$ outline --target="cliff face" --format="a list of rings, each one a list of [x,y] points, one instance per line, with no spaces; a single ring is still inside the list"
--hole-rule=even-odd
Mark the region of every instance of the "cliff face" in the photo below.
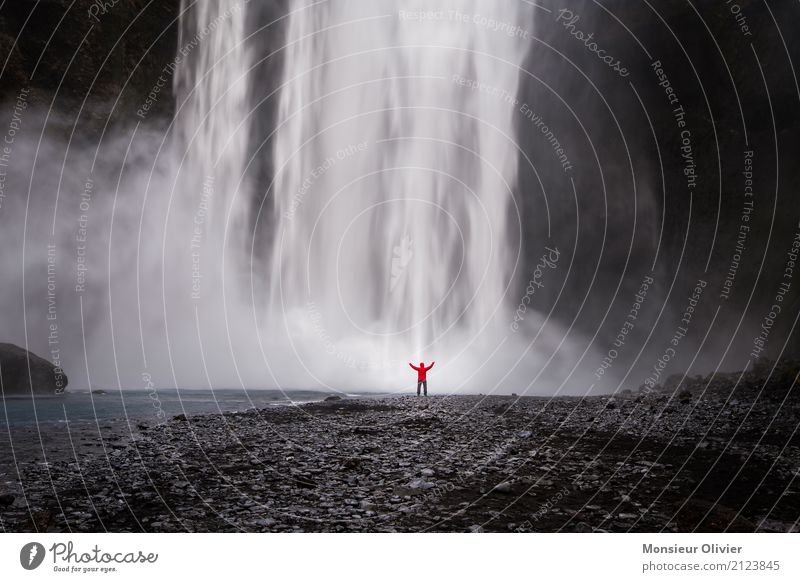
[[[698,279],[708,282],[696,315],[694,337],[698,342],[719,308],[714,332],[704,346],[723,353],[732,335],[738,335],[730,355],[745,358],[764,317],[769,313],[788,260],[787,254],[797,231],[800,209],[793,200],[800,178],[795,162],[800,152],[800,97],[793,67],[800,57],[800,41],[790,28],[800,15],[797,4],[749,1],[698,3],[668,0],[649,4],[614,0],[598,4],[587,0],[563,4],[549,1],[536,17],[537,40],[528,57],[521,98],[540,110],[567,151],[575,171],[565,173],[553,159],[552,145],[535,132],[520,135],[520,142],[539,172],[524,169],[520,181],[529,261],[540,254],[547,233],[545,195],[553,224],[561,224],[553,236],[576,257],[557,311],[559,317],[592,334],[609,304],[608,318],[599,331],[600,343],[611,344],[644,278],[652,269],[657,279],[644,306],[646,324],[637,329],[644,341],[665,302],[659,334],[668,338]],[[771,341],[775,356],[791,330],[794,314],[776,319]],[[784,300],[784,313],[797,311],[800,285],[796,282]],[[623,77],[599,57],[611,56],[627,69]],[[800,344],[790,337],[787,349],[796,354]],[[549,299],[554,302],[561,288],[553,284]]]
[[[70,0],[18,0],[5,3],[0,11],[0,57],[8,62],[2,76],[1,100],[12,100],[21,88],[30,88],[30,104],[52,108],[53,117],[69,125],[78,122],[78,131],[99,131],[110,117],[111,124],[135,122],[134,114],[173,58],[177,45],[179,0],[128,0],[124,1]],[[161,96],[153,105],[151,116],[170,115],[174,107],[171,80],[161,90]]]

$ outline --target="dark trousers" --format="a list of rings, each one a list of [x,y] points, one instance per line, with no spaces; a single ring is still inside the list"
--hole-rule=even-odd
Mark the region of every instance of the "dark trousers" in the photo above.
[[[417,394],[419,397],[420,393],[420,387],[422,386],[424,389],[424,395],[427,396],[427,381],[425,380],[420,380],[422,381],[418,381],[417,388]]]

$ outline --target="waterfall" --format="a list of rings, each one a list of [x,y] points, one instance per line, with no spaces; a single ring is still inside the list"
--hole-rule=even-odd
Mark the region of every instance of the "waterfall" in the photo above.
[[[477,342],[496,343],[511,319],[512,301],[505,297],[518,250],[511,247],[512,192],[517,172],[517,152],[514,140],[515,100],[519,71],[530,42],[522,39],[533,20],[523,3],[453,0],[364,2],[340,0],[307,6],[305,1],[294,0],[288,22],[276,133],[272,157],[276,175],[269,191],[276,219],[271,250],[269,305],[272,326],[284,326],[298,346],[310,338],[317,351],[352,367],[386,367],[399,360],[439,357]]]
[[[431,391],[525,392],[535,380],[537,393],[559,390],[566,369],[583,356],[540,304],[531,302],[518,329],[513,328],[522,282],[538,275],[519,258],[519,216],[513,194],[518,171],[515,127],[525,127],[516,97],[521,66],[532,43],[533,8],[525,2],[484,0],[396,0],[258,3],[243,0],[183,1],[175,61],[167,63],[145,102],[165,98],[164,83],[173,74],[176,112],[172,122],[145,116],[132,132],[106,136],[100,150],[71,151],[68,165],[59,153],[38,156],[38,144],[17,142],[16,165],[29,158],[38,190],[61,193],[56,224],[45,212],[33,212],[39,222],[26,222],[28,207],[9,197],[4,204],[3,241],[58,239],[64,289],[80,282],[73,297],[59,295],[59,330],[79,330],[86,342],[65,342],[63,360],[72,378],[85,367],[84,384],[137,387],[145,376],[161,386],[405,390],[415,381],[408,361],[436,361]],[[43,296],[30,290],[49,273],[49,264],[32,264],[22,292]],[[25,313],[14,330],[37,318],[45,330],[49,324],[41,311]],[[33,184],[23,171],[7,186],[22,191]],[[88,232],[90,249],[75,248],[76,227]],[[70,267],[85,249],[88,274]],[[545,367],[556,373],[539,377]]]
[[[177,320],[187,309],[195,340],[232,363],[241,385],[346,389],[403,389],[412,378],[406,362],[435,360],[449,390],[524,389],[546,367],[580,359],[580,353],[563,342],[564,332],[531,305],[518,329],[513,326],[520,293],[512,281],[521,276],[519,216],[513,195],[518,172],[516,132],[520,116],[517,92],[522,66],[532,41],[533,9],[527,3],[480,0],[403,0],[307,2],[292,0],[284,18],[248,3],[229,0],[195,4],[183,15],[176,89],[179,109],[176,119],[179,166],[176,190],[190,206],[172,212],[176,233],[197,232],[192,220],[205,202],[201,263],[202,299],[169,308]],[[275,78],[263,79],[264,63],[279,58],[283,67]],[[553,390],[553,374],[538,379],[540,390]],[[164,270],[184,274],[187,257]],[[215,367],[223,381],[231,376],[227,364]],[[527,331],[536,332],[534,351]]]
[[[246,3],[242,0],[217,0],[213,2],[181,1],[182,16],[177,55],[177,71],[173,82],[178,106],[176,125],[177,143],[180,150],[180,173],[184,192],[191,192],[194,205],[202,201],[203,193],[214,200],[206,200],[208,222],[214,221],[215,228],[208,231],[209,236],[218,236],[214,243],[221,243],[226,234],[242,235],[248,201],[243,179],[249,138],[249,89],[248,76],[251,64],[246,44]]]

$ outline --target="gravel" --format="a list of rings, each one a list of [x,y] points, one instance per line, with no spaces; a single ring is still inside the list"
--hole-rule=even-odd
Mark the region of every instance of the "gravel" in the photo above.
[[[175,419],[153,426],[120,423],[71,428],[67,447],[56,433],[49,434],[46,464],[36,432],[12,434],[16,465],[8,454],[0,457],[0,525],[3,531],[268,531],[381,532],[404,531],[506,532],[511,531],[791,531],[800,517],[800,440],[797,435],[800,401],[789,385],[769,384],[764,390],[758,378],[745,376],[738,386],[723,374],[710,383],[700,377],[680,383],[680,401],[676,385],[660,391],[617,394],[609,408],[610,397],[550,398],[494,396],[416,397],[335,400],[307,405]]]

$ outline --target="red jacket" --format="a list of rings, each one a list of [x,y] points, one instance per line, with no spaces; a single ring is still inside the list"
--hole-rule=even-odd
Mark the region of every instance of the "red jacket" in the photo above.
[[[427,371],[431,369],[435,364],[435,360],[427,367],[424,366],[424,363],[420,363],[420,367],[415,366],[409,362],[409,366],[418,372],[418,381],[426,381],[426,375]]]

